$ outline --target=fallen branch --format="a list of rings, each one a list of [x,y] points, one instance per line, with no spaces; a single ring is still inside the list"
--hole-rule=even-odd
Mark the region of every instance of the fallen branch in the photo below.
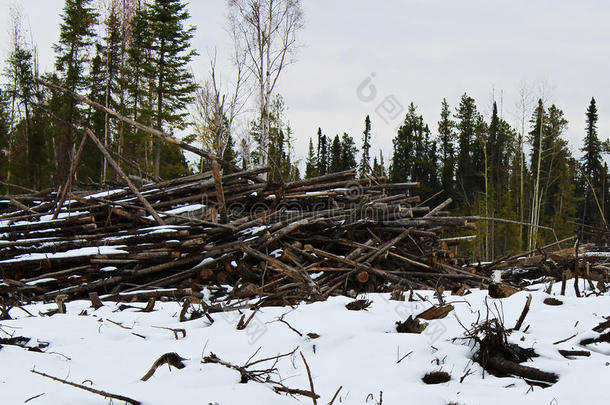
[[[31,372],[58,382],[96,394],[102,396],[106,398],[114,399],[125,402],[132,405],[140,405],[141,402],[125,396],[114,394],[100,390],[89,387],[62,379],[34,370],[30,370]]]
[[[529,311],[530,305],[532,300],[532,296],[530,293],[527,298],[525,305],[517,322],[514,328],[513,329],[518,331],[521,327]]]

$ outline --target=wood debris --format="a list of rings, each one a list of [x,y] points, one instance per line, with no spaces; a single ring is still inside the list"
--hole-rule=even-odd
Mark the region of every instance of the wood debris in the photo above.
[[[490,284],[488,275],[468,265],[450,250],[452,235],[469,231],[472,227],[467,218],[451,216],[446,208],[450,201],[444,201],[435,207],[418,206],[420,200],[412,191],[418,183],[387,184],[376,178],[359,179],[352,170],[284,184],[274,184],[261,179],[267,168],[222,173],[215,164],[212,171],[171,180],[142,185],[135,193],[132,184],[112,190],[92,192],[48,192],[12,196],[24,207],[6,204],[0,212],[0,296],[17,296],[22,300],[52,300],[61,295],[69,300],[97,295],[101,301],[147,301],[152,298],[197,296],[203,286],[213,284],[232,284],[240,298],[263,297],[267,304],[290,303],[302,300],[315,300],[352,291],[361,292],[390,291],[397,286],[403,288],[436,288],[441,282],[447,289]]]

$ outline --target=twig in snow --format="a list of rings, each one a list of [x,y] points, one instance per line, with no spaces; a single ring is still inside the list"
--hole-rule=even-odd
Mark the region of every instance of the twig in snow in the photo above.
[[[575,334],[567,338],[554,342],[553,345],[557,345],[558,344],[563,343],[577,336],[577,334]]]
[[[305,365],[310,385],[311,393],[313,394],[312,399],[314,405],[317,405],[317,403],[314,386],[309,367],[304,356],[302,352],[300,352],[300,355]]]
[[[140,405],[141,402],[125,396],[114,394],[100,390],[92,388],[79,384],[58,378],[35,370],[31,370],[31,372],[50,379],[54,381],[57,381],[70,386],[77,388],[108,398],[114,399],[125,402],[132,405]]]
[[[342,386],[340,386],[335,393],[331,400],[328,404],[329,405],[333,405],[334,402],[342,388]]]
[[[529,311],[531,302],[532,300],[532,296],[530,293],[527,298],[526,303],[518,320],[514,328],[514,330],[518,331],[521,327]]]

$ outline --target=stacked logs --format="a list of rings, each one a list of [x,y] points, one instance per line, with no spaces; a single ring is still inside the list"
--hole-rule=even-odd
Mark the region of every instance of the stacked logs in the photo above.
[[[0,217],[0,295],[17,295],[21,299],[53,299],[60,295],[71,299],[87,297],[91,293],[114,299],[144,298],[152,294],[147,290],[160,289],[194,295],[206,284],[226,284],[234,286],[232,294],[242,297],[263,296],[274,302],[322,298],[351,291],[382,291],[398,286],[406,289],[488,284],[490,279],[453,256],[451,246],[475,236],[453,236],[475,228],[466,218],[451,216],[446,208],[452,202],[448,199],[432,208],[411,192],[418,183],[389,184],[374,178],[358,179],[352,170],[284,184],[274,184],[262,179],[268,168],[221,174],[216,164],[212,171],[167,181],[139,185],[140,198],[128,187],[93,193],[58,193],[14,195],[4,200]]]

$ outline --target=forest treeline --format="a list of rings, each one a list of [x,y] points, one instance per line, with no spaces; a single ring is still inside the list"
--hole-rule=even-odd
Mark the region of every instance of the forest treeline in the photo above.
[[[237,131],[234,121],[244,101],[237,91],[246,86],[247,60],[236,52],[237,75],[233,92],[221,89],[216,78],[215,58],[211,60],[210,79],[198,84],[189,65],[196,53],[190,44],[196,30],[190,23],[185,0],[108,0],[101,9],[91,0],[65,0],[59,37],[54,46],[56,64],[51,72],[39,72],[35,46],[26,40],[27,34],[17,12],[11,17],[12,45],[3,69],[0,93],[0,193],[5,194],[59,187],[65,183],[84,128],[90,128],[106,146],[125,172],[140,179],[167,179],[208,169],[206,161],[190,166],[181,150],[92,108],[83,106],[65,94],[51,91],[34,80],[38,76],[88,98],[124,116],[169,134],[188,133],[184,140],[244,168],[269,164],[271,181],[282,182],[356,168],[360,176],[378,175],[394,182],[420,181],[419,193],[424,200],[444,190],[440,198],[452,197],[454,210],[467,216],[510,219],[514,222],[481,221],[483,237],[472,247],[474,256],[491,260],[505,253],[534,248],[579,233],[588,240],[605,231],[610,199],[608,168],[602,157],[610,148],[598,138],[596,101],[592,98],[585,110],[584,144],[580,160],[571,155],[565,136],[568,123],[560,107],[540,100],[530,110],[524,103],[520,128],[515,128],[502,118],[494,102],[491,117],[486,120],[472,97],[465,93],[454,107],[442,99],[438,121],[430,127],[412,102],[393,140],[393,153],[386,162],[382,153],[373,152],[374,132],[369,115],[364,120],[362,133],[329,136],[320,128],[312,135],[304,163],[295,158],[294,139],[283,100],[265,80],[265,70],[249,68],[252,76],[260,76],[260,116],[248,120],[247,128]],[[76,174],[75,187],[94,188],[119,184],[116,175],[94,145],[88,144]],[[293,9],[293,30],[298,30],[302,14],[299,0],[288,3]],[[235,17],[231,20],[233,32],[246,31]],[[239,12],[245,12],[236,0],[232,6]],[[297,33],[286,29],[286,39]]]

